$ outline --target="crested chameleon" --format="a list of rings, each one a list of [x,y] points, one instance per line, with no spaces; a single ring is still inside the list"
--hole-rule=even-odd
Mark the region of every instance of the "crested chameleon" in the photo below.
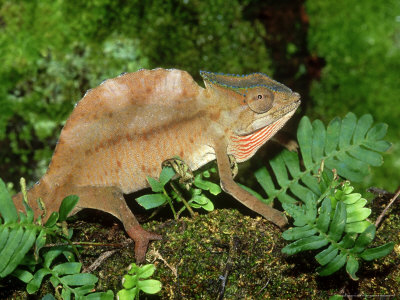
[[[47,172],[28,192],[29,203],[37,216],[41,213],[36,200],[40,196],[49,212],[58,210],[63,198],[71,194],[78,195],[80,199],[73,213],[85,208],[93,208],[112,214],[122,222],[127,233],[135,241],[135,253],[137,261],[143,261],[149,241],[162,238],[157,234],[149,232],[141,227],[126,203],[123,194],[131,193],[148,187],[147,176],[158,177],[163,162],[178,155],[193,171],[209,162],[216,159],[222,188],[243,204],[280,227],[286,225],[287,220],[281,212],[261,202],[234,182],[228,156],[233,156],[238,163],[247,160],[288,121],[300,104],[300,95],[260,72],[243,76],[200,72],[205,84],[205,88],[198,85],[186,71],[174,69],[167,70],[159,68],[152,70],[144,69],[107,80],[97,87],[88,91],[77,104],[62,130]],[[21,193],[12,197],[18,209],[22,211]]]

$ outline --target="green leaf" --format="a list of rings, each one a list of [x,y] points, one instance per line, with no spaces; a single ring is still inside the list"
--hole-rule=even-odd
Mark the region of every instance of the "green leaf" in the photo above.
[[[127,274],[123,276],[123,278],[122,283],[124,288],[127,289],[131,289],[137,286],[138,279],[138,275],[131,275]]]
[[[203,180],[200,175],[197,176],[195,176],[194,183],[195,186],[203,190],[207,190],[208,191],[212,194],[214,195],[218,195],[221,191],[221,190],[220,186],[212,182]]]
[[[366,219],[371,213],[371,209],[367,208],[360,208],[356,211],[352,211],[352,212],[347,214],[347,222],[349,223],[353,222],[362,221]]]
[[[281,156],[277,156],[274,158],[269,162],[274,173],[277,181],[280,186],[286,186],[290,183],[288,176],[287,170],[283,159]]]
[[[102,292],[92,293],[82,298],[85,300],[113,300],[114,298],[114,294],[112,290],[108,290],[107,292]],[[131,299],[133,299],[132,297]]]
[[[80,274],[67,275],[63,277],[62,278],[63,282],[68,285],[73,286],[80,286],[84,285],[95,284],[98,280],[98,279],[95,275],[87,273],[78,273]]]
[[[11,197],[8,191],[4,182],[0,179],[0,214],[4,221],[4,224],[8,224],[17,222],[18,220],[18,214]]]
[[[63,253],[63,248],[61,247],[56,247],[52,248],[44,254],[44,265],[46,268],[50,268],[50,266],[54,259],[58,256]]]
[[[294,224],[295,226],[299,226],[299,227],[303,226],[307,224],[307,221],[305,217],[305,211],[303,206],[287,203],[282,203],[282,206],[287,213],[293,217],[295,221]]]
[[[317,211],[316,203],[317,203],[316,195],[311,192],[308,192],[307,196],[304,200],[305,204],[305,216],[307,220],[307,222],[314,223],[315,219],[316,221]]]
[[[162,186],[165,186],[166,182],[167,184],[175,174],[175,172],[173,168],[171,167],[165,166],[167,167],[163,167],[163,168],[160,175],[159,180]]]
[[[340,239],[344,230],[346,222],[346,213],[345,204],[342,202],[338,202],[336,206],[336,209],[329,228],[329,232],[328,234],[330,238],[331,239],[336,242]]]
[[[4,245],[7,243],[10,232],[10,231],[9,227],[0,226],[0,250],[3,249]]]
[[[51,271],[47,269],[43,268],[41,268],[33,275],[33,279],[28,283],[27,288],[26,287],[28,293],[31,294],[35,293],[40,287],[43,279],[46,275],[51,274]]]
[[[36,239],[36,229],[35,227],[31,227],[26,229],[23,234],[20,242],[18,246],[14,251],[7,265],[0,273],[0,277],[4,277],[11,273],[20,263],[26,254],[32,247]]]
[[[24,282],[24,283],[28,283],[29,282],[33,279],[33,274],[28,271],[21,269],[16,269],[10,274],[17,278]]]
[[[356,258],[350,255],[347,261],[346,267],[346,271],[350,276],[353,280],[357,280],[359,279],[356,275],[355,273],[358,271],[359,265],[359,264]]]
[[[313,169],[312,152],[312,143],[313,145],[312,138],[313,138],[312,133],[312,126],[308,117],[303,117],[300,122],[299,125],[297,133],[298,142],[300,147],[300,149],[305,167],[309,170]]]
[[[312,124],[313,128],[312,149],[312,156],[314,161],[318,161],[323,157],[324,151],[324,146],[326,138],[326,132],[324,124],[319,120],[314,120]]]
[[[151,279],[147,279],[149,280],[142,280],[138,282],[138,288],[144,292],[148,294],[154,294],[158,293],[161,289],[162,286],[160,281]]]
[[[383,123],[378,123],[369,130],[367,134],[367,139],[375,141],[375,140],[379,140],[383,138],[386,134],[388,126],[387,124]]]
[[[346,254],[344,253],[340,253],[325,266],[323,267],[318,268],[317,270],[320,276],[327,276],[332,274],[342,268],[346,262]]]
[[[322,251],[318,254],[315,257],[319,264],[323,266],[327,264],[334,258],[335,258],[338,252],[338,248],[333,245],[330,245],[328,248]]]
[[[391,242],[389,243],[388,243],[378,247],[367,249],[360,254],[361,257],[365,260],[369,261],[371,260],[380,258],[387,255],[388,254],[394,249],[394,244],[395,243]]]
[[[321,232],[326,233],[328,230],[330,222],[331,210],[331,201],[327,196],[323,201],[321,205],[318,218],[316,224],[317,227]]]
[[[151,194],[147,195],[144,195],[136,199],[137,202],[146,209],[151,209],[163,205],[167,200],[166,196],[163,194]]]
[[[357,119],[355,115],[354,114],[350,112],[343,118],[339,137],[339,148],[344,148],[348,146],[349,145],[353,135],[356,124]]]
[[[367,227],[371,225],[371,222],[364,220],[365,221],[361,221],[352,223],[347,223],[345,227],[345,232],[349,232],[362,233]]]
[[[70,195],[63,199],[59,209],[59,216],[58,221],[61,222],[65,221],[70,213],[79,201],[79,197],[75,195]]]
[[[290,228],[284,232],[282,233],[282,237],[286,240],[295,240],[307,237],[314,235],[317,231],[318,230],[314,228],[310,225],[306,225],[302,227],[296,227]]]
[[[362,232],[355,242],[355,246],[352,250],[353,253],[358,253],[364,250],[366,246],[368,246],[373,240],[374,239],[376,230],[375,225],[372,224],[366,228],[364,232]]]
[[[80,272],[82,264],[78,262],[66,262],[68,263],[64,263],[56,265],[52,270],[58,274],[59,276],[63,275],[72,274],[76,274]]]
[[[339,200],[342,200],[345,204],[349,205],[355,203],[361,199],[361,194],[357,193],[353,193],[351,194],[345,195]]]
[[[274,184],[270,175],[266,168],[267,167],[263,167],[255,171],[254,175],[257,181],[268,195],[272,199],[267,199],[270,201],[268,202],[272,202],[273,198],[274,197],[276,193]]]
[[[54,226],[57,222],[59,218],[59,213],[57,212],[52,212],[48,220],[47,221],[44,226],[49,228]]]
[[[143,266],[141,266],[137,273],[140,279],[144,279],[148,278],[152,276],[155,270],[155,266],[152,264],[147,264]]]
[[[367,132],[370,128],[373,123],[373,118],[370,114],[366,114],[359,118],[353,137],[353,143],[361,143],[365,137],[365,136]]]
[[[118,299],[121,300],[129,300],[136,299],[136,297],[138,293],[138,288],[134,288],[127,290],[128,289],[123,289],[118,292],[117,295]]]
[[[303,238],[296,241],[284,247],[282,250],[283,253],[290,255],[307,250],[319,249],[320,248],[328,244],[329,242],[330,241],[321,236],[311,236],[309,237]]]
[[[12,255],[16,250],[21,242],[24,232],[23,227],[19,226],[12,229],[9,234],[9,238],[7,240],[6,244],[2,250],[1,248],[0,255],[1,259],[0,260],[0,277],[5,277],[2,275],[5,269],[9,263]]]
[[[327,132],[325,148],[325,154],[327,155],[337,150],[338,145],[339,141],[340,132],[341,124],[341,119],[337,117],[330,121],[330,122],[327,127]]]
[[[160,182],[155,179],[154,179],[151,177],[147,176],[147,180],[153,192],[156,193],[162,192],[164,188],[164,185],[160,183]]]

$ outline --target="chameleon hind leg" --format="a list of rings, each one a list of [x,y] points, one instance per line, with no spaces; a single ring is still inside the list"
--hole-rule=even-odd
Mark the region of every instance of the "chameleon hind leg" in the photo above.
[[[133,239],[135,243],[135,255],[137,263],[141,263],[145,261],[145,256],[149,242],[152,240],[160,240],[161,236],[157,234],[149,232],[143,229],[127,205],[122,193],[119,189],[111,187],[84,187],[76,189],[76,193],[80,198],[78,204],[78,208],[82,209],[85,208],[89,208],[98,209],[110,213],[121,221],[129,237]]]

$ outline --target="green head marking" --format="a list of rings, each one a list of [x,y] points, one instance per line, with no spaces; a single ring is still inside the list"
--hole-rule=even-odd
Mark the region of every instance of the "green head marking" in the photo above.
[[[240,75],[216,73],[200,71],[200,74],[206,83],[212,86],[228,89],[238,94],[243,97],[243,100],[249,107],[253,111],[260,114],[268,111],[272,107],[273,103],[276,98],[283,98],[292,93],[290,89],[284,85],[274,80],[262,73],[255,73],[247,75]]]

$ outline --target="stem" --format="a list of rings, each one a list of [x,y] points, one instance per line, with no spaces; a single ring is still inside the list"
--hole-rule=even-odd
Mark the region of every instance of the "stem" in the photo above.
[[[391,199],[389,203],[382,212],[377,219],[375,223],[375,227],[378,227],[382,220],[385,215],[386,215],[387,211],[397,198],[399,197],[400,193],[400,186],[399,186],[395,194],[392,199]]]
[[[163,193],[167,199],[168,202],[173,213],[174,217],[175,220],[179,219],[178,218],[175,210],[173,206],[172,201],[165,189],[165,186],[163,189]]]
[[[194,212],[187,201],[184,198],[180,192],[172,182],[171,181],[171,185],[174,190],[175,191],[177,195],[183,203],[188,210],[191,215],[192,218],[196,217]]]

